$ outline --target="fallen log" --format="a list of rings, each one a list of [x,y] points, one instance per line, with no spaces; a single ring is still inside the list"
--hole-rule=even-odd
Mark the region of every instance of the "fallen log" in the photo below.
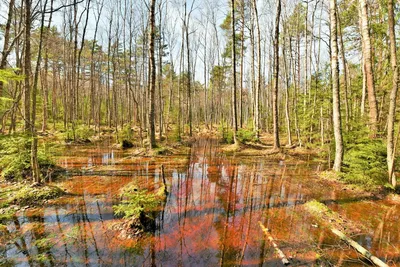
[[[265,227],[264,226],[259,220],[259,224],[262,230],[274,248],[275,252],[277,253],[281,260],[283,264],[287,266],[288,265],[291,263],[289,261],[283,252],[279,247],[274,239],[270,233],[269,229]]]
[[[360,254],[368,260],[377,266],[382,267],[388,267],[388,265],[359,244],[357,242],[350,238],[344,233],[335,227],[330,224],[327,224],[328,229],[335,235],[354,249]],[[305,209],[311,214],[321,221],[325,218],[332,222],[336,222],[336,224],[339,220],[339,215],[335,213],[331,210],[325,205],[314,200],[305,204]],[[338,227],[341,227],[340,223]]]
[[[355,241],[348,237],[343,233],[335,228],[330,228],[331,232],[335,234],[337,236],[342,240],[352,247],[363,256],[376,265],[382,267],[388,267],[388,265],[377,257],[372,255],[370,252],[360,245]]]

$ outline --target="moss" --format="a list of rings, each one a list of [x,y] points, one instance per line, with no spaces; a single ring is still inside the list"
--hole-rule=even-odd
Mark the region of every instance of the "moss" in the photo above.
[[[307,209],[311,214],[316,215],[324,213],[324,214],[328,214],[332,215],[333,213],[327,206],[322,203],[315,200],[312,200],[308,202],[305,204],[306,211]]]
[[[315,200],[307,202],[304,206],[305,210],[324,226],[328,226],[328,228],[334,228],[339,230],[347,234],[354,234],[359,233],[363,231],[367,231],[364,225],[358,223],[350,220],[336,212],[333,211],[328,207],[324,204]]]
[[[55,186],[46,185],[42,186],[24,186],[16,192],[16,193],[12,198],[12,202],[16,203],[20,205],[35,205],[42,204],[46,200],[53,199],[61,196],[66,193],[63,190]]]
[[[15,210],[8,207],[6,208],[1,208],[0,211],[0,229],[3,223],[8,221],[12,219],[13,215],[15,214]],[[1,228],[0,230],[1,232]]]
[[[113,206],[115,215],[125,218],[125,220],[119,228],[120,231],[126,233],[129,232],[128,236],[139,235],[144,232],[155,230],[155,220],[157,211],[165,200],[166,194],[165,186],[161,186],[156,192],[152,193],[145,189],[139,189],[135,184],[131,184],[124,189],[120,196],[122,200],[119,204]],[[125,234],[123,238],[126,238]]]
[[[1,188],[0,191],[0,208],[6,208],[13,204],[22,205],[41,205],[44,201],[62,196],[66,193],[61,189],[59,187],[47,185],[40,185],[36,186],[19,183],[15,183],[15,184]]]

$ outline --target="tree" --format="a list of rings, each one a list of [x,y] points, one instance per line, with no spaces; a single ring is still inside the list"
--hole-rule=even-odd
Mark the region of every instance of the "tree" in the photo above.
[[[393,187],[396,187],[397,183],[395,174],[394,173],[395,149],[394,144],[394,129],[395,119],[396,103],[397,95],[399,80],[399,72],[397,62],[397,50],[396,43],[395,26],[393,0],[388,0],[388,20],[390,44],[391,64],[393,74],[392,83],[392,89],[390,95],[389,112],[387,122],[388,120],[387,147],[387,155],[388,173],[389,181]]]
[[[1,53],[2,57],[1,56],[0,66],[0,70],[2,70],[6,68],[7,58],[11,50],[10,48],[12,48],[9,43],[10,39],[11,24],[13,17],[13,13],[15,0],[10,0],[8,14],[7,21],[5,27],[4,38],[3,49]],[[0,97],[4,96],[3,95],[3,83],[4,82],[0,81]]]
[[[233,129],[234,133],[234,137],[235,145],[237,142],[237,133],[238,129],[237,114],[237,101],[236,88],[237,84],[236,77],[236,41],[235,20],[235,0],[231,0],[231,26],[232,34],[231,32],[232,44],[231,50],[232,60],[232,101],[231,103],[232,107]]]
[[[278,96],[279,74],[279,27],[280,23],[281,5],[281,0],[278,0],[277,3],[276,15],[275,26],[274,49],[274,85],[272,94],[273,100],[273,126],[274,144],[274,148],[276,149],[280,148],[279,133],[279,125],[278,102]]]
[[[340,102],[340,94],[339,71],[338,51],[337,36],[337,13],[336,15],[337,5],[336,0],[330,0],[330,33],[331,55],[331,79],[332,83],[333,103],[333,123],[335,142],[335,159],[333,169],[334,170],[340,173],[343,159],[343,142],[341,121]]]
[[[149,112],[150,138],[150,148],[156,148],[155,125],[155,100],[156,78],[156,73],[155,50],[155,10],[156,0],[151,0],[150,5],[150,9],[149,13],[150,19],[149,44],[150,65],[149,66],[150,80],[149,97],[150,95],[149,102],[150,108]]]
[[[364,64],[366,78],[366,82],[368,94],[369,112],[369,118],[371,133],[372,137],[376,137],[377,132],[378,128],[378,112],[376,96],[375,91],[375,85],[373,67],[373,61],[371,49],[371,41],[369,29],[368,16],[368,10],[366,0],[359,0],[360,6],[361,27],[362,43],[363,44],[362,49]]]

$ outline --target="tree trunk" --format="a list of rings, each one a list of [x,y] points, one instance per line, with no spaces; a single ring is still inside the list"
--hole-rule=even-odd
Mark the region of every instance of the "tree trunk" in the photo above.
[[[241,19],[241,55],[240,62],[241,60],[240,67],[240,105],[239,109],[240,115],[240,128],[243,128],[243,112],[244,114],[243,107],[243,90],[244,66],[244,60],[245,40],[244,32],[245,30],[245,1],[242,1],[240,5],[241,5],[241,11],[240,9]]]
[[[6,67],[7,57],[10,51],[9,49],[10,47],[9,43],[10,39],[10,34],[11,24],[13,16],[13,13],[15,0],[10,0],[8,12],[7,22],[6,22],[4,34],[4,41],[3,46],[2,57],[0,63],[0,69],[4,69]],[[0,97],[4,96],[3,95],[3,82],[0,81]]]
[[[255,107],[255,126],[256,137],[259,138],[259,107],[261,86],[261,78],[262,80],[261,73],[261,36],[260,29],[258,12],[256,0],[253,0],[253,3],[255,18],[256,23],[257,39],[257,81],[255,93],[255,102],[256,100]]]
[[[185,25],[186,40],[187,60],[187,68],[188,72],[187,83],[187,89],[188,105],[189,135],[191,138],[192,134],[192,106],[191,85],[191,80],[192,74],[191,76],[190,56],[189,35],[189,28],[190,12],[187,16],[186,11],[186,1],[185,3],[185,17],[184,21]]]
[[[330,0],[330,28],[331,38],[330,36],[331,44],[331,68],[333,100],[333,122],[335,142],[335,159],[333,169],[338,172],[340,172],[343,159],[343,143],[341,123],[340,104],[340,94],[339,71],[338,53],[337,34],[337,27],[336,0]]]
[[[376,137],[378,129],[378,115],[377,102],[375,92],[374,78],[371,45],[368,21],[368,12],[366,0],[359,0],[360,5],[361,25],[361,31],[362,39],[364,44],[363,49],[363,56],[365,64],[365,68],[367,87],[368,94],[369,112],[369,120],[371,132],[371,137]]]
[[[235,0],[231,0],[231,14],[232,18],[231,22],[232,38],[232,52],[231,50],[232,56],[232,104],[232,109],[233,125],[234,137],[235,145],[237,142],[237,132],[238,128],[237,117],[237,107],[236,86],[237,85],[236,78],[236,38],[235,33],[236,35],[235,26]]]
[[[277,8],[275,26],[274,49],[274,76],[273,99],[273,120],[274,142],[274,148],[276,149],[280,148],[279,133],[279,125],[278,102],[278,95],[279,73],[279,28],[281,9],[281,0],[277,0]]]
[[[35,126],[36,118],[36,111],[38,84],[39,73],[42,56],[41,57],[42,52],[43,38],[44,28],[45,14],[44,10],[46,9],[47,3],[48,0],[45,1],[42,14],[40,32],[39,44],[35,70],[34,77],[34,81],[32,93],[32,107],[31,130],[32,137],[31,150],[31,162],[32,176],[33,182],[40,183],[40,170],[38,162],[37,152],[38,146],[38,140]],[[27,3],[26,8],[31,8],[31,4]],[[30,16],[27,20],[31,20]],[[30,0],[25,1],[29,2]]]
[[[31,98],[30,78],[31,74],[31,4],[32,6],[31,0],[24,0],[25,6],[25,45],[24,50],[25,48],[24,59],[24,71],[25,79],[24,77],[25,82],[24,89],[24,128],[25,132],[30,132],[31,130],[30,117],[31,119],[31,112],[30,114],[31,106],[30,104]]]
[[[387,155],[388,173],[389,181],[395,188],[397,185],[396,177],[394,174],[394,162],[395,158],[394,137],[394,131],[396,104],[397,95],[399,80],[399,72],[397,62],[397,56],[396,39],[395,30],[394,9],[394,5],[393,0],[388,0],[388,14],[389,32],[390,42],[391,62],[392,70],[393,74],[392,87],[390,98],[388,119],[387,148]]]
[[[156,0],[151,0],[150,7],[150,21],[149,42],[149,46],[150,64],[149,69],[150,75],[149,102],[150,108],[149,112],[150,138],[150,148],[156,148],[155,125],[155,98],[156,76],[155,48],[155,8]]]

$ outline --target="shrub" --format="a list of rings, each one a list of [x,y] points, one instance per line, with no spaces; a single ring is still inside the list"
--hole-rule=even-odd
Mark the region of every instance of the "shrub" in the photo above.
[[[253,142],[257,141],[256,135],[253,131],[245,129],[240,129],[239,131],[238,129],[237,136],[238,140],[242,143],[251,142]]]
[[[137,218],[143,213],[148,213],[156,208],[159,204],[159,200],[157,199],[155,194],[148,193],[147,190],[139,190],[135,191],[126,192],[121,196],[125,199],[118,205],[114,206],[114,211],[117,216],[121,216],[127,219],[133,217]]]
[[[5,136],[0,139],[0,163],[1,177],[8,180],[13,179],[19,180],[24,178],[30,175],[31,145],[31,138],[23,135],[16,135],[14,136]],[[54,161],[50,158],[46,152],[44,147],[40,146],[38,148],[38,161],[40,169],[55,167]]]
[[[91,137],[95,135],[95,131],[91,128],[85,125],[81,125],[75,128],[75,140],[87,140]],[[68,129],[64,134],[64,139],[69,140],[74,138],[74,134],[73,129],[69,128]]]
[[[120,139],[123,140],[128,140],[128,141],[132,140],[133,136],[133,130],[130,125],[125,125],[121,131],[120,132]]]
[[[223,121],[218,128],[218,130],[220,137],[222,140],[224,142],[228,144],[233,144],[234,142],[234,134],[232,130],[227,127],[225,127],[225,123]]]
[[[385,184],[387,176],[386,154],[386,148],[382,140],[376,139],[369,139],[365,138],[358,141],[357,143],[348,145],[346,153],[344,155],[342,179],[346,182],[360,185],[366,188],[369,188]]]
[[[135,235],[148,231],[155,229],[155,224],[156,210],[160,208],[161,204],[166,201],[166,195],[165,186],[160,187],[155,193],[151,193],[144,189],[138,189],[136,185],[134,184],[125,188],[125,189],[121,195],[122,200],[120,204],[113,206],[115,215],[123,217],[127,223],[128,232],[134,230]]]
[[[75,133],[77,139],[81,139],[85,140],[90,138],[91,137],[95,135],[95,131],[89,127],[84,125],[82,125],[76,128]]]

